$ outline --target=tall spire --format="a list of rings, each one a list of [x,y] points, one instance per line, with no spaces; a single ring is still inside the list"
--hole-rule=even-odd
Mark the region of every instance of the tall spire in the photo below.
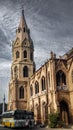
[[[22,9],[22,15],[24,19],[24,9]]]
[[[21,11],[23,19],[25,18],[24,15],[24,8],[22,4],[22,10]]]
[[[28,29],[25,18],[24,13],[24,9],[22,8],[21,16],[18,28],[16,32],[18,32],[16,34],[18,38],[19,36],[21,43],[25,38],[28,39],[29,39],[28,30]]]

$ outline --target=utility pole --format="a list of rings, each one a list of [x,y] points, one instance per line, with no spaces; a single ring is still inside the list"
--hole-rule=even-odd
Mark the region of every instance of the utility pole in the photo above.
[[[5,95],[4,93],[3,104],[3,114],[5,110]]]

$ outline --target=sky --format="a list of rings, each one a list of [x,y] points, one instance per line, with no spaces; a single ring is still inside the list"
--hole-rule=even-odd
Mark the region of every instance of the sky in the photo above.
[[[12,42],[15,38],[16,34],[16,28],[18,27],[21,15],[22,6],[24,9],[24,13],[28,27],[30,30],[30,34],[34,44],[34,58],[36,65],[37,70],[45,61],[50,58],[50,53],[52,50],[55,54],[56,52],[57,57],[64,54],[70,50],[73,46],[73,0],[4,0],[0,0],[0,102],[4,101],[3,100],[3,96],[5,93],[6,99],[6,103],[8,100],[8,86],[11,74],[11,69],[10,69],[12,61]]]

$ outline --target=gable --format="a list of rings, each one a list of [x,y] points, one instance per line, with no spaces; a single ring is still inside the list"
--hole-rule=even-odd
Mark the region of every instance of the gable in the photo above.
[[[63,71],[63,69],[66,70],[67,70],[67,62],[62,60],[60,60],[56,62],[56,70],[62,69]]]
[[[14,43],[14,47],[16,47],[20,45],[20,39],[18,38],[17,37]]]

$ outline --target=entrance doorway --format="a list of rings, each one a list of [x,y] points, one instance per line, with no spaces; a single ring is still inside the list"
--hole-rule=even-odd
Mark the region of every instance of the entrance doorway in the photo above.
[[[60,116],[62,121],[67,125],[70,123],[69,120],[69,110],[68,105],[64,100],[60,102]]]

